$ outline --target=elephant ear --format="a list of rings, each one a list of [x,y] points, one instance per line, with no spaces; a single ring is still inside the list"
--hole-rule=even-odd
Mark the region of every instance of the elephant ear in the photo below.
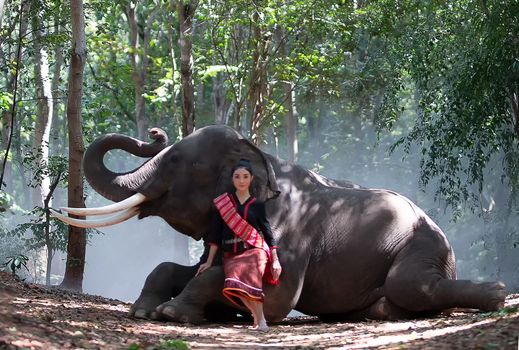
[[[240,134],[236,145],[230,151],[225,158],[223,168],[221,172],[221,176],[218,182],[217,191],[219,193],[228,192],[233,190],[232,179],[232,167],[242,158],[247,159],[251,162],[254,178],[251,187],[252,195],[260,200],[265,201],[276,198],[280,192],[276,180],[276,178],[272,164],[267,155]]]

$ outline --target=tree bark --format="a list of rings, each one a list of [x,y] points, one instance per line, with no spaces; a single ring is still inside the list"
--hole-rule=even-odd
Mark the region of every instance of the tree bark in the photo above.
[[[0,0],[0,28],[2,27],[3,23],[3,17],[5,4],[5,0]]]
[[[39,14],[32,17],[33,40],[34,46],[34,70],[37,101],[37,116],[34,131],[33,146],[33,153],[40,169],[46,169],[48,165],[49,149],[50,134],[53,112],[53,103],[49,68],[48,53],[46,48],[42,44],[43,37],[45,36],[45,32],[42,28],[43,24],[39,20]],[[50,178],[48,173],[44,172],[41,176],[41,180],[33,193],[33,205],[43,206],[42,205],[49,192],[50,184]]]
[[[516,134],[517,137],[519,137],[519,94],[518,92],[514,92],[511,97],[511,101],[512,111],[513,116],[514,130]]]
[[[137,127],[137,137],[142,140],[146,140],[147,130],[147,122],[145,112],[144,88],[145,80],[145,65],[139,55],[140,44],[139,43],[139,33],[136,10],[137,4],[132,2],[127,9],[127,16],[130,32],[130,60],[132,67],[132,77],[134,82],[135,94],[135,119]]]
[[[179,126],[181,125],[181,120],[177,116],[177,108],[176,103],[180,90],[177,86],[175,77],[178,70],[177,65],[177,57],[175,52],[175,48],[174,31],[173,26],[170,26],[168,31],[170,48],[170,55],[172,71],[172,80],[173,82],[170,87],[171,95],[171,114],[173,118],[173,123]],[[173,0],[171,0],[169,10],[174,11],[177,6]]]
[[[284,122],[287,146],[287,157],[290,162],[296,162],[298,155],[298,142],[297,131],[298,119],[297,110],[295,104],[295,98],[294,83],[290,81],[284,81],[282,82],[284,94],[283,103],[285,111],[285,115]],[[279,43],[280,56],[287,60],[286,36],[284,34],[282,29],[277,31]]]
[[[64,117],[60,117],[58,113],[60,106],[60,99],[61,95],[59,90],[61,73],[63,63],[64,59],[62,47],[58,45],[55,50],[54,57],[54,67],[53,76],[51,84],[51,88],[53,97],[53,113],[52,118],[54,125],[53,129],[58,136],[59,140],[66,140],[66,131],[61,136],[61,131],[63,130],[62,126],[65,122]],[[60,18],[56,15],[54,22],[54,33],[58,34],[60,30]],[[56,145],[57,150],[56,154],[63,154],[65,147],[64,142],[58,142]]]
[[[81,101],[82,95],[83,75],[86,57],[86,45],[83,0],[71,0],[72,46],[71,64],[69,74],[68,89],[67,112],[69,139],[69,165],[68,188],[68,207],[84,207],[83,169],[81,165],[84,149],[82,134]],[[67,261],[64,279],[61,286],[68,289],[82,291],[82,284],[85,261],[86,239],[86,229],[70,226],[67,250]]]
[[[13,132],[15,115],[17,85],[19,73],[22,67],[22,59],[23,55],[22,38],[24,38],[27,32],[28,24],[26,17],[30,10],[31,1],[24,1],[20,6],[20,12],[18,15],[19,24],[17,48],[13,58],[16,62],[14,67],[10,70],[7,85],[7,92],[13,94],[13,101],[12,108],[3,112],[2,115],[2,122],[3,126],[2,133],[2,149],[6,151],[2,165],[2,172],[0,178],[0,188],[1,190],[5,180],[8,188],[12,189],[12,165],[10,161],[8,161],[8,155],[11,147]]]
[[[198,4],[198,0],[190,0],[188,1],[178,1],[177,7],[180,25],[180,65],[182,92],[182,136],[186,137],[194,131],[195,125],[194,86],[193,81],[193,58],[192,51],[193,29],[193,20],[195,11]]]
[[[267,100],[268,88],[266,73],[266,55],[268,51],[269,42],[258,23],[259,21],[259,13],[256,11],[254,15],[253,24],[253,28],[255,48],[253,55],[249,94],[251,113],[249,123],[249,132],[251,140],[254,144],[259,145],[261,142],[261,129],[265,113],[265,108]]]

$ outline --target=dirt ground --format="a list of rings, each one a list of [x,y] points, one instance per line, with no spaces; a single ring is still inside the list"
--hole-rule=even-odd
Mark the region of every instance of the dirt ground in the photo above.
[[[121,301],[18,282],[6,273],[0,272],[0,349],[221,349],[284,349],[288,348],[309,349],[488,349],[518,349],[519,323],[519,295],[509,295],[505,309],[493,313],[455,312],[448,316],[399,322],[394,322],[322,323],[315,318],[308,317],[288,319],[279,324],[271,325],[271,331],[265,334],[247,329],[248,324],[208,324],[199,326],[132,319],[126,316],[130,305]]]

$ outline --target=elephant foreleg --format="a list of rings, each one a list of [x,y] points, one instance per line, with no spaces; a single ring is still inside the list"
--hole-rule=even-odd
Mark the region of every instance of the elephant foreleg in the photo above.
[[[139,297],[132,306],[130,310],[129,315],[137,318],[152,319],[158,320],[163,318],[161,314],[156,311],[157,306],[170,300],[180,294],[187,284],[194,277],[199,265],[191,266],[185,266],[169,262],[165,262],[158,265],[147,277],[143,288]]]
[[[223,270],[221,266],[214,266],[200,275],[190,280],[183,290],[177,297],[162,304],[156,308],[157,312],[170,321],[198,324],[208,320],[234,319],[240,310],[230,307],[230,303],[225,298],[222,293],[224,278]]]

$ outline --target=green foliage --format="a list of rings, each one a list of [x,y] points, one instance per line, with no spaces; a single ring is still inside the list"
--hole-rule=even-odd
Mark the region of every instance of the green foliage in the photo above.
[[[147,349],[166,350],[188,350],[189,348],[188,343],[182,340],[178,339],[171,339],[169,340],[164,340],[160,342],[160,344],[152,346],[151,347],[147,346],[145,348]],[[136,350],[143,349],[144,347],[141,347],[139,344],[133,343],[128,346],[128,350]]]
[[[177,339],[172,339],[174,340],[164,340],[160,343],[159,348],[159,349],[168,350],[188,350],[189,348],[188,344],[185,341]]]
[[[37,206],[25,215],[30,218],[29,222],[22,223],[18,225],[13,229],[5,232],[1,234],[2,236],[11,237],[22,239],[27,250],[37,250],[47,246],[49,249],[62,251],[66,251],[66,249],[68,238],[68,225],[58,220],[51,217],[49,222],[47,218],[48,213],[41,207]],[[47,237],[47,227],[49,230],[49,234]]]
[[[9,268],[11,272],[13,277],[17,277],[16,273],[18,269],[19,271],[23,266],[28,272],[29,270],[26,264],[28,262],[29,258],[23,254],[19,254],[14,256],[9,256],[7,261],[2,264],[3,268],[7,267]]]
[[[519,310],[517,306],[508,306],[502,308],[497,311],[493,312],[489,312],[480,314],[480,317],[483,318],[505,317],[512,315],[518,312]]]
[[[371,4],[364,14],[371,22],[373,35],[386,39],[386,54],[389,70],[389,84],[379,116],[380,125],[390,127],[401,114],[400,96],[410,83],[414,84],[415,96],[418,108],[418,117],[411,132],[403,136],[398,143],[408,150],[416,143],[421,149],[421,185],[426,186],[432,182],[438,185],[437,196],[454,208],[467,201],[476,209],[485,178],[485,168],[492,156],[496,154],[503,156],[506,169],[507,182],[515,193],[518,183],[518,147],[511,107],[511,97],[519,92],[519,51],[516,34],[519,30],[519,21],[515,15],[519,9],[517,1],[504,2],[496,1],[483,2],[467,0],[453,3],[428,3],[412,2],[399,4],[393,1],[384,1]]]
[[[37,206],[25,214],[29,221],[19,224],[12,230],[6,230],[0,233],[0,238],[9,237],[13,237],[23,240],[25,246],[28,251],[35,250],[46,247],[52,250],[58,250],[66,253],[68,238],[68,225],[59,220],[49,216],[48,211],[41,207]],[[93,234],[102,232],[95,229],[87,229],[87,238]]]
[[[68,160],[66,157],[59,155],[49,156],[47,162],[42,162],[42,149],[40,148],[35,151],[26,151],[23,159],[23,163],[27,169],[31,171],[32,177],[28,185],[34,188],[41,186],[42,180],[45,178],[55,178],[59,174],[61,178],[66,179],[68,174]]]

